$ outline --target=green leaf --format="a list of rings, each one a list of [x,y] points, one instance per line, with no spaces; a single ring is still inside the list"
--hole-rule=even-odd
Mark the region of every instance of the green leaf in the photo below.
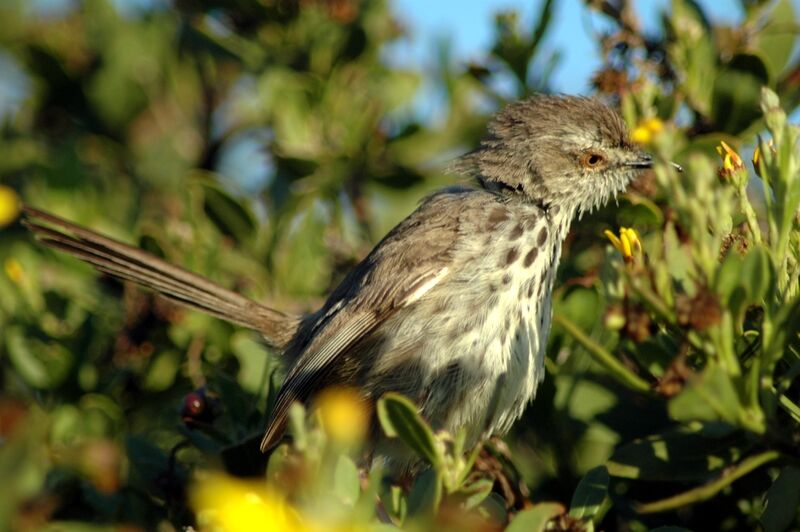
[[[560,503],[547,502],[534,505],[533,507],[522,511],[517,514],[506,529],[506,532],[543,532],[546,526],[549,521],[565,512],[565,508]]]
[[[339,455],[334,472],[334,491],[339,501],[349,507],[354,506],[359,499],[360,491],[360,485],[358,469],[354,462],[347,455]]]
[[[206,214],[222,233],[235,239],[240,242],[246,240],[255,232],[256,226],[255,217],[244,204],[243,200],[238,201],[225,191],[204,181],[204,210]]]
[[[425,459],[436,468],[441,465],[442,459],[436,445],[433,432],[419,414],[415,405],[408,399],[396,393],[387,393],[379,401],[377,407],[378,416],[385,433],[390,437],[398,437],[420,457]]]
[[[721,302],[729,308],[736,322],[740,322],[747,307],[751,304],[758,304],[770,299],[772,291],[775,285],[775,275],[767,250],[761,246],[754,246],[744,258],[736,252],[730,252],[717,272],[715,280],[715,291],[721,296]]]
[[[230,349],[239,361],[240,367],[237,375],[237,379],[242,388],[248,392],[256,394],[260,394],[265,383],[265,372],[269,371],[271,365],[270,354],[262,341],[258,341],[250,331],[237,331],[230,336]]]
[[[693,427],[680,426],[642,439],[638,439],[618,447],[607,464],[608,472],[616,477],[656,481],[670,481],[679,482],[702,481],[736,461],[752,445],[742,432],[734,429],[730,425],[718,423],[711,423]]]
[[[766,532],[780,532],[788,529],[791,524],[798,518],[798,511],[800,507],[800,467],[789,465],[783,468],[769,489],[766,494],[766,504],[760,520]]]
[[[685,0],[672,0],[672,13],[669,19],[670,28],[674,36],[674,41],[668,48],[669,58],[675,67],[681,71],[683,79],[683,87],[687,94],[690,104],[702,114],[707,115],[711,109],[712,90],[715,77],[716,63],[716,55],[708,23],[696,3]]]
[[[295,458],[288,444],[281,444],[270,453],[266,470],[266,480],[280,486],[282,476],[286,474],[286,471],[291,470],[294,458]]]
[[[691,255],[678,236],[674,222],[668,221],[664,231],[664,254],[666,266],[666,270],[675,283],[679,283],[689,289],[693,289],[693,278],[696,274],[696,265],[692,259]],[[671,294],[671,290],[663,292]]]
[[[663,223],[664,216],[657,204],[650,199],[636,194],[629,194],[621,205],[617,212],[617,220],[621,226],[635,227],[641,230],[646,227],[660,227]]]
[[[761,117],[760,105],[761,95],[761,87],[769,83],[767,68],[762,59],[754,55],[741,54],[734,57],[732,61],[718,74],[714,82],[713,95],[711,109],[711,116],[718,128],[722,131],[733,134],[741,132]]]
[[[478,511],[485,516],[487,521],[491,523],[507,523],[509,519],[505,499],[497,493],[491,492],[480,505]]]
[[[748,293],[753,303],[760,303],[762,300],[770,298],[770,293],[775,284],[775,278],[770,259],[767,250],[761,246],[755,246],[747,255],[744,260],[740,273],[741,279],[747,283]]]
[[[717,476],[714,480],[683,492],[660,500],[635,505],[637,512],[644,514],[664,512],[684,507],[711,499],[723,490],[727,488],[735,481],[768,463],[780,459],[780,453],[776,451],[766,451],[756,455],[752,455],[733,466],[727,468],[725,472]]]
[[[181,362],[182,362],[182,357],[172,350],[165,350],[159,352],[154,358],[148,369],[143,386],[143,388],[149,391],[162,391],[171,387],[175,381],[176,376]]]
[[[729,252],[725,258],[717,272],[714,289],[716,293],[720,296],[723,303],[727,302],[729,297],[737,287],[739,287],[744,278],[740,273],[743,267],[744,259],[739,253],[733,252]],[[735,309],[731,310],[736,314]]]
[[[470,509],[475,507],[482,503],[491,492],[494,485],[494,480],[484,478],[476,481],[461,490],[464,493],[468,495],[464,503],[465,509]]]
[[[764,59],[769,70],[771,80],[776,81],[785,69],[796,43],[797,32],[796,19],[792,0],[780,0],[775,4],[768,16],[769,21],[757,34],[756,48]]]
[[[734,425],[738,422],[740,413],[742,409],[737,392],[730,376],[717,363],[710,363],[701,373],[693,374],[680,394],[669,401],[668,410],[671,417],[677,421],[724,421]]]
[[[443,488],[442,483],[441,476],[435,469],[427,469],[418,476],[408,496],[408,516],[429,515],[434,513],[438,508],[441,501]]]
[[[273,256],[275,278],[279,280],[288,294],[317,296],[324,291],[331,281],[330,274],[330,249],[325,245],[324,236],[330,229],[331,220],[321,202],[301,202],[291,222],[279,234]]]
[[[609,478],[609,473],[606,466],[597,466],[586,473],[580,481],[574,493],[571,501],[569,515],[575,518],[582,519],[587,521],[592,520],[599,511],[608,494]]]
[[[30,386],[42,389],[51,389],[56,387],[64,381],[73,363],[73,354],[58,342],[52,340],[48,341],[38,337],[42,333],[32,329],[28,330],[18,326],[10,326],[5,332],[5,340],[8,356],[18,375]]]
[[[566,317],[579,326],[581,330],[590,331],[596,326],[600,303],[600,297],[596,289],[592,288],[586,288],[579,286],[575,286],[561,299],[556,302],[556,307],[555,314]]]

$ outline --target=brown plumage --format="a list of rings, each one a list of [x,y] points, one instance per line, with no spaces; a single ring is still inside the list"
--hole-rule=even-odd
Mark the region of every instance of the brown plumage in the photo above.
[[[443,190],[425,199],[417,210],[396,226],[330,295],[321,310],[301,318],[270,309],[151,255],[35,209],[25,209],[26,223],[45,244],[76,256],[107,273],[142,284],[179,303],[259,331],[270,343],[282,349],[288,371],[261,446],[265,451],[279,441],[285,429],[287,409],[295,401],[307,402],[325,385],[353,386],[369,401],[391,390],[410,396],[434,428],[454,432],[464,427],[470,445],[487,436],[504,433],[522,412],[543,377],[543,359],[551,318],[551,294],[563,240],[575,215],[598,206],[622,190],[640,169],[649,167],[652,160],[629,143],[626,126],[615,112],[594,99],[564,96],[537,96],[508,106],[490,124],[489,133],[477,149],[458,160],[453,169],[472,178],[472,184]],[[376,455],[385,454],[380,441],[376,441]]]

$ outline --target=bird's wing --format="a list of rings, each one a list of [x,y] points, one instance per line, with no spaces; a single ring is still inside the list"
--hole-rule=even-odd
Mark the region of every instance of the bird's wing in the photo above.
[[[261,447],[264,452],[277,443],[284,432],[289,408],[294,401],[306,401],[325,381],[326,376],[341,357],[371,335],[379,326],[401,309],[416,302],[451,274],[452,252],[459,239],[460,194],[442,194],[431,197],[420,208],[398,225],[353,271],[331,295],[309,332],[309,339],[286,378],[278,395]]]

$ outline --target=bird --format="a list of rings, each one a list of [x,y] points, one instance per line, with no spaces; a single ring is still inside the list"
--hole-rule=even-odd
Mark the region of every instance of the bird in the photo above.
[[[24,223],[46,245],[86,261],[100,271],[142,285],[175,302],[259,332],[268,344],[280,351],[287,371],[259,446],[266,453],[282,440],[292,403],[309,404],[320,391],[331,386],[351,387],[366,401],[376,401],[389,391],[407,395],[433,429],[464,434],[467,446],[507,432],[533,398],[544,375],[544,357],[553,314],[552,295],[562,247],[573,220],[615,198],[641,172],[654,166],[653,158],[631,141],[628,127],[617,112],[595,97],[537,94],[504,106],[489,122],[486,135],[473,150],[455,160],[450,168],[461,180],[422,199],[417,209],[392,229],[342,280],[319,309],[301,317],[273,309],[145,252],[36,208],[24,207]]]

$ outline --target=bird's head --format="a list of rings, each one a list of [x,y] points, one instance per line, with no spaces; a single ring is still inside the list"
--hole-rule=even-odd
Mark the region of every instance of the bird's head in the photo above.
[[[506,106],[489,124],[488,133],[476,150],[463,156],[455,165],[456,171],[476,177],[484,187],[550,207],[556,205],[568,213],[581,213],[599,206],[622,190],[643,170],[652,166],[652,158],[630,141],[628,129],[618,113],[594,98],[567,96],[538,95]]]

